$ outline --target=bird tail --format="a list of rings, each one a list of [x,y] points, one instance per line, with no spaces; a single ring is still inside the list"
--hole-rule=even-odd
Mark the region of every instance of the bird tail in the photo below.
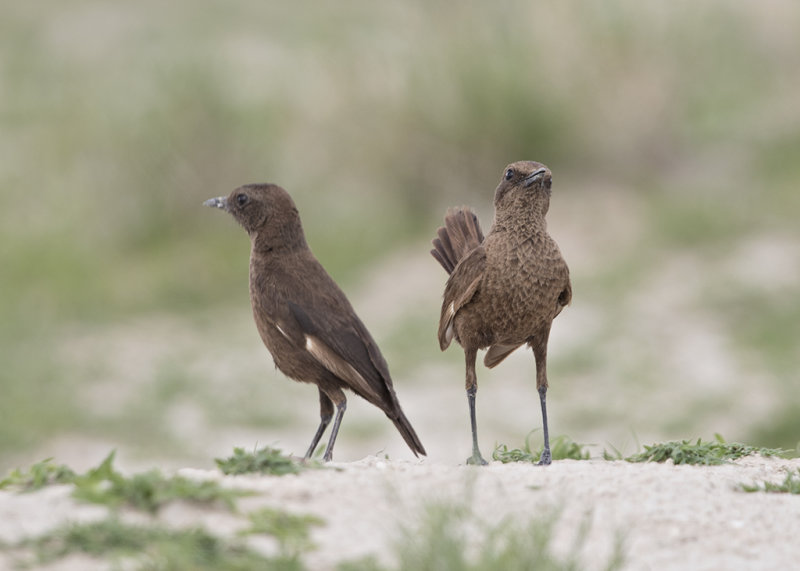
[[[419,456],[419,454],[426,456],[427,454],[422,444],[410,423],[398,405],[395,411],[395,415],[391,415],[387,412],[387,417],[389,417],[395,425],[405,441],[411,449],[415,456]]]
[[[476,215],[470,208],[466,207],[449,208],[444,219],[445,225],[437,230],[437,237],[433,239],[432,243],[434,247],[431,251],[432,256],[437,260],[448,273],[452,273],[457,264],[465,255],[483,242],[484,238]]]

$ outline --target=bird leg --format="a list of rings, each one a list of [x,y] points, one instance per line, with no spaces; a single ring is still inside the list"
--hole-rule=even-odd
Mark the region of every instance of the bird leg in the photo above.
[[[549,441],[549,436],[546,406],[546,399],[547,385],[538,388],[541,406],[543,425],[544,448],[539,461],[536,465],[549,465],[551,462],[551,453]]]
[[[332,399],[334,401],[336,408],[336,414],[326,450],[323,456],[323,461],[326,462],[331,461],[333,449],[337,436],[342,418],[346,409],[346,398],[343,392],[339,389]]]
[[[319,390],[320,410],[320,424],[304,457],[304,461],[310,459],[314,453],[317,446],[323,434],[330,422],[333,416],[333,404],[330,398],[321,390]]]
[[[477,350],[473,349],[465,349],[466,371],[466,388],[468,399],[471,425],[472,439],[472,456],[465,461],[470,465],[486,465],[487,463],[481,455],[478,445],[475,404],[477,388],[477,380],[475,370]]]
[[[549,433],[546,406],[546,395],[548,384],[546,372],[547,343],[549,335],[549,328],[535,343],[531,343],[535,358],[536,363],[537,383],[537,388],[540,398],[543,426],[544,448],[537,465],[549,465],[551,462],[551,453],[549,439]]]

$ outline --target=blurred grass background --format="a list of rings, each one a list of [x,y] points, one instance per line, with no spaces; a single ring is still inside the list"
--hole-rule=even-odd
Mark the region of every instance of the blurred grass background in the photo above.
[[[489,229],[492,193],[507,162],[539,159],[555,172],[550,227],[572,268],[576,300],[554,325],[551,372],[553,429],[579,440],[620,445],[627,438],[681,438],[719,433],[759,445],[795,448],[800,440],[800,191],[800,7],[786,0],[748,4],[675,2],[646,5],[632,1],[539,3],[411,2],[383,5],[357,0],[328,4],[72,1],[0,4],[0,469],[50,456],[94,462],[113,446],[133,458],[204,462],[236,445],[275,440],[301,453],[318,418],[315,391],[276,375],[250,321],[246,280],[248,239],[232,221],[200,204],[247,182],[272,181],[287,187],[298,203],[312,249],[349,295],[386,353],[403,406],[435,459],[466,455],[469,447],[461,351],[438,352],[435,330],[444,275],[426,251],[447,205],[472,203]],[[540,423],[533,386],[533,359],[524,352],[496,371],[479,370],[482,439],[517,444]],[[357,458],[381,446],[401,457],[404,447],[380,413],[352,402],[338,445],[340,459]]]

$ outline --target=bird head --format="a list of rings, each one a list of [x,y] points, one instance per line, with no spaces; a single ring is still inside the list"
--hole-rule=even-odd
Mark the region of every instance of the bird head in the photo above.
[[[280,248],[305,247],[306,243],[298,211],[289,193],[279,186],[272,184],[248,184],[233,190],[227,197],[223,196],[210,199],[202,203],[206,206],[218,208],[230,213],[237,222],[248,232],[254,244],[269,250]]]
[[[497,212],[509,210],[538,213],[545,215],[548,209],[552,182],[552,174],[548,167],[540,163],[532,161],[519,161],[510,164],[505,168],[500,182],[495,192],[494,203]]]

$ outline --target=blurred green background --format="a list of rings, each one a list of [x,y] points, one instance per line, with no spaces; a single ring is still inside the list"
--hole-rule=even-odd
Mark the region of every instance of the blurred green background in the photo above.
[[[551,427],[580,441],[631,449],[631,441],[723,435],[755,444],[795,448],[800,440],[800,6],[792,2],[532,2],[276,3],[67,1],[0,4],[0,471],[51,455],[79,466],[95,462],[115,446],[130,463],[207,464],[234,445],[275,444],[301,454],[317,423],[317,392],[277,374],[252,325],[247,296],[248,237],[227,217],[200,204],[248,182],[275,181],[294,194],[314,253],[344,288],[389,360],[400,399],[433,459],[462,460],[470,450],[461,350],[437,351],[435,333],[444,274],[426,250],[447,205],[473,204],[489,229],[492,193],[506,164],[523,158],[545,162],[555,174],[549,226],[572,268],[575,302],[556,322],[551,343]],[[479,368],[479,419],[485,452],[495,440],[518,446],[528,431],[540,426],[531,355],[521,352],[495,371]],[[405,446],[380,412],[352,398],[337,447],[337,459],[346,460],[381,451],[407,458]]]

